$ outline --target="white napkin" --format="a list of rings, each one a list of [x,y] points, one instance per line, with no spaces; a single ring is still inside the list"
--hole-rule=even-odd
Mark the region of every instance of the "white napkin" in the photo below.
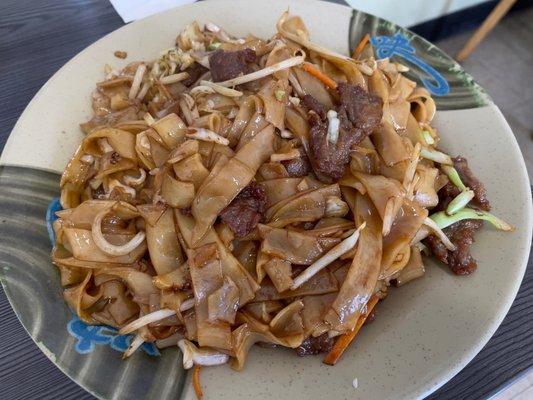
[[[195,2],[195,0],[110,0],[112,4],[125,23],[127,23],[171,8]]]

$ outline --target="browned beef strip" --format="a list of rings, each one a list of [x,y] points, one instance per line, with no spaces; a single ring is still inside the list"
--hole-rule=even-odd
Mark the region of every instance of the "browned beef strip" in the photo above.
[[[306,108],[311,111],[314,111],[322,120],[326,119],[326,114],[328,110],[327,110],[325,106],[312,96],[308,94],[306,94],[303,98],[303,103]]]
[[[183,81],[181,83],[187,87],[189,87],[195,83],[202,75],[208,71],[209,70],[200,64],[195,62],[183,71],[188,73],[189,77]]]
[[[341,103],[338,112],[345,111],[348,118],[354,128],[362,130],[366,135],[370,134],[373,130],[379,126],[382,116],[382,100],[377,96],[368,93],[360,86],[340,82],[338,85],[339,98]]]
[[[246,74],[253,71],[252,65],[256,59],[256,54],[254,50],[247,48],[247,49],[235,51],[225,51],[220,49],[216,51],[209,56],[209,61],[212,78],[214,82],[218,82],[228,80],[236,77],[242,74]]]
[[[287,171],[290,177],[303,177],[308,175],[311,171],[311,166],[308,157],[303,153],[300,158],[290,160],[282,161],[282,163]]]
[[[304,340],[300,346],[295,349],[297,355],[301,356],[312,355],[316,355],[321,353],[325,353],[329,352],[332,348],[334,342],[334,338],[329,338],[327,332],[317,337],[310,337]]]
[[[329,142],[327,136],[327,131],[328,123],[319,119],[318,115],[314,114],[316,117],[310,119],[311,128],[310,131],[310,155],[313,161],[313,169],[318,172],[317,176],[324,175],[334,180],[338,180],[343,176],[345,168],[348,163],[350,158],[349,154],[350,148],[356,141],[351,139],[361,136],[356,132],[352,135],[341,127],[337,142],[333,143]]]
[[[461,156],[456,156],[458,157],[453,158],[454,166],[458,173],[464,185],[468,187],[474,191],[475,196],[472,202],[481,209],[486,211],[490,211],[490,205],[489,201],[487,197],[486,190],[484,186],[473,174],[468,165],[467,159]]]
[[[474,237],[476,233],[483,225],[483,221],[479,220],[461,220],[442,230],[453,244],[458,248],[453,252],[446,249],[443,243],[434,234],[428,237],[425,242],[435,257],[449,266],[454,273],[460,275],[466,275],[472,273],[477,267],[476,262],[470,254],[470,247],[475,241]],[[459,156],[453,159],[455,168],[465,186],[469,187],[474,191],[475,196],[471,203],[475,206],[487,211],[490,210],[490,204],[484,186],[472,173],[465,158]],[[447,207],[450,201],[460,194],[461,190],[449,181],[439,192],[439,205],[432,211],[444,211]]]
[[[266,193],[265,189],[262,185],[255,183],[251,183],[245,188],[238,195],[220,214],[222,221],[227,224],[237,237],[243,237],[250,233],[262,219],[266,206]]]
[[[460,156],[453,158],[454,166],[458,173],[463,183],[474,191],[475,195],[471,202],[471,204],[486,211],[490,211],[490,204],[484,186],[473,174],[469,167],[466,159]],[[450,202],[461,193],[460,189],[456,187],[453,183],[449,182],[439,191],[439,203],[434,211],[440,211],[445,210]]]
[[[435,235],[431,235],[425,240],[425,244],[430,248],[434,256],[444,263],[448,265],[453,272],[458,275],[467,275],[473,272],[477,267],[477,263],[470,253],[470,247],[475,241],[474,237],[476,232],[483,226],[483,221],[479,220],[463,220],[455,223],[443,230],[446,235],[457,248],[453,252],[446,249],[443,243]]]
[[[324,118],[326,108],[315,99],[308,95],[304,97],[304,105],[314,112],[309,112],[310,134],[310,156],[312,165],[319,178],[323,176],[336,180],[341,178],[350,159],[349,153],[351,146],[358,144],[380,124],[382,113],[382,104],[379,98],[366,92],[361,87],[341,82],[338,87],[340,104],[337,108],[337,116],[340,122],[339,136],[336,143],[329,142],[327,136],[328,123]]]
[[[439,202],[433,211],[437,212],[438,211],[444,211],[448,205],[455,197],[461,193],[461,190],[452,183],[449,182],[439,190],[438,194],[439,198]]]

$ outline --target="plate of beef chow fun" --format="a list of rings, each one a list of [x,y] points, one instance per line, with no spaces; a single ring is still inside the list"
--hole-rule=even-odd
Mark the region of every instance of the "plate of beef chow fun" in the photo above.
[[[39,347],[68,376],[101,399],[250,398],[303,398],[406,399],[423,398],[450,379],[474,357],[495,331],[513,302],[524,272],[531,239],[531,194],[523,158],[508,124],[488,94],[455,62],[429,42],[391,23],[344,6],[312,1],[224,1],[203,2],[171,10],[128,25],[97,41],[66,64],[41,89],[18,120],[1,157],[2,282],[16,314]]]

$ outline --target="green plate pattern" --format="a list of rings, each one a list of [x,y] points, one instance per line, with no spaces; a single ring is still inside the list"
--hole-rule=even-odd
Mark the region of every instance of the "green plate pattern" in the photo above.
[[[162,351],[160,357],[154,357],[138,350],[126,363],[122,358],[122,353],[106,345],[93,345],[90,352],[79,353],[79,339],[71,335],[67,327],[77,320],[63,299],[58,270],[50,261],[51,246],[46,223],[46,215],[49,205],[59,194],[59,174],[23,167],[1,166],[0,171],[0,259],[0,281],[20,321],[42,351],[66,374],[96,396],[107,399],[146,399],[163,400],[178,399],[183,390],[187,373],[182,368],[180,352],[175,348]]]
[[[426,70],[418,65],[426,65],[444,79],[449,87],[448,93],[443,95],[430,91],[434,95],[434,99],[439,110],[452,110],[474,108],[485,106],[491,101],[489,96],[469,74],[465,72],[459,64],[449,56],[434,45],[412,32],[393,23],[353,9],[349,31],[349,47],[351,53],[365,34],[370,33],[373,43],[377,37],[383,37],[396,43],[391,45],[393,54],[391,58],[395,61],[402,63],[411,68],[405,75],[424,87],[423,79],[432,77]],[[406,55],[395,39],[400,38],[406,41],[410,47],[414,50],[414,54]]]

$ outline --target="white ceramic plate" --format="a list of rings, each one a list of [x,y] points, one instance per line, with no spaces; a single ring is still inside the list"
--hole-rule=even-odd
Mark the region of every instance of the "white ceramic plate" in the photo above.
[[[313,1],[282,1],[236,0],[198,3],[159,14],[123,27],[100,40],[79,54],[56,73],[38,93],[21,116],[10,137],[0,160],[1,217],[7,221],[1,228],[1,237],[9,238],[0,244],[1,278],[13,306],[23,324],[43,351],[69,376],[98,397],[118,399],[141,398],[166,399],[193,396],[177,350],[164,350],[159,358],[148,355],[154,349],[147,346],[127,361],[121,361],[120,351],[129,340],[104,327],[89,328],[74,318],[62,299],[58,275],[47,257],[50,249],[44,217],[48,204],[58,193],[58,176],[83,136],[77,125],[91,116],[90,93],[103,76],[103,66],[107,63],[118,68],[133,60],[154,58],[160,51],[173,45],[177,32],[193,20],[215,22],[236,35],[252,34],[263,37],[273,35],[276,19],[289,5],[291,13],[303,16],[314,41],[346,54],[365,32],[371,32],[378,55],[395,57],[412,68],[410,76],[428,87],[435,95],[439,110],[434,121],[442,136],[442,146],[449,154],[461,154],[469,159],[471,167],[486,186],[494,211],[517,228],[512,234],[504,234],[486,227],[478,236],[472,251],[480,266],[472,276],[456,277],[437,264],[430,263],[426,277],[392,292],[380,306],[377,320],[363,329],[355,342],[335,367],[325,366],[320,356],[299,358],[291,351],[254,348],[244,371],[237,373],[225,366],[203,370],[202,379],[208,398],[249,399],[292,398],[409,399],[422,398],[443,384],[468,363],[491,337],[507,312],[517,292],[525,269],[531,238],[531,195],[524,161],[512,132],[498,108],[468,74],[437,48],[415,35],[388,22],[343,6]],[[127,50],[128,58],[123,61],[112,56],[115,50]]]

